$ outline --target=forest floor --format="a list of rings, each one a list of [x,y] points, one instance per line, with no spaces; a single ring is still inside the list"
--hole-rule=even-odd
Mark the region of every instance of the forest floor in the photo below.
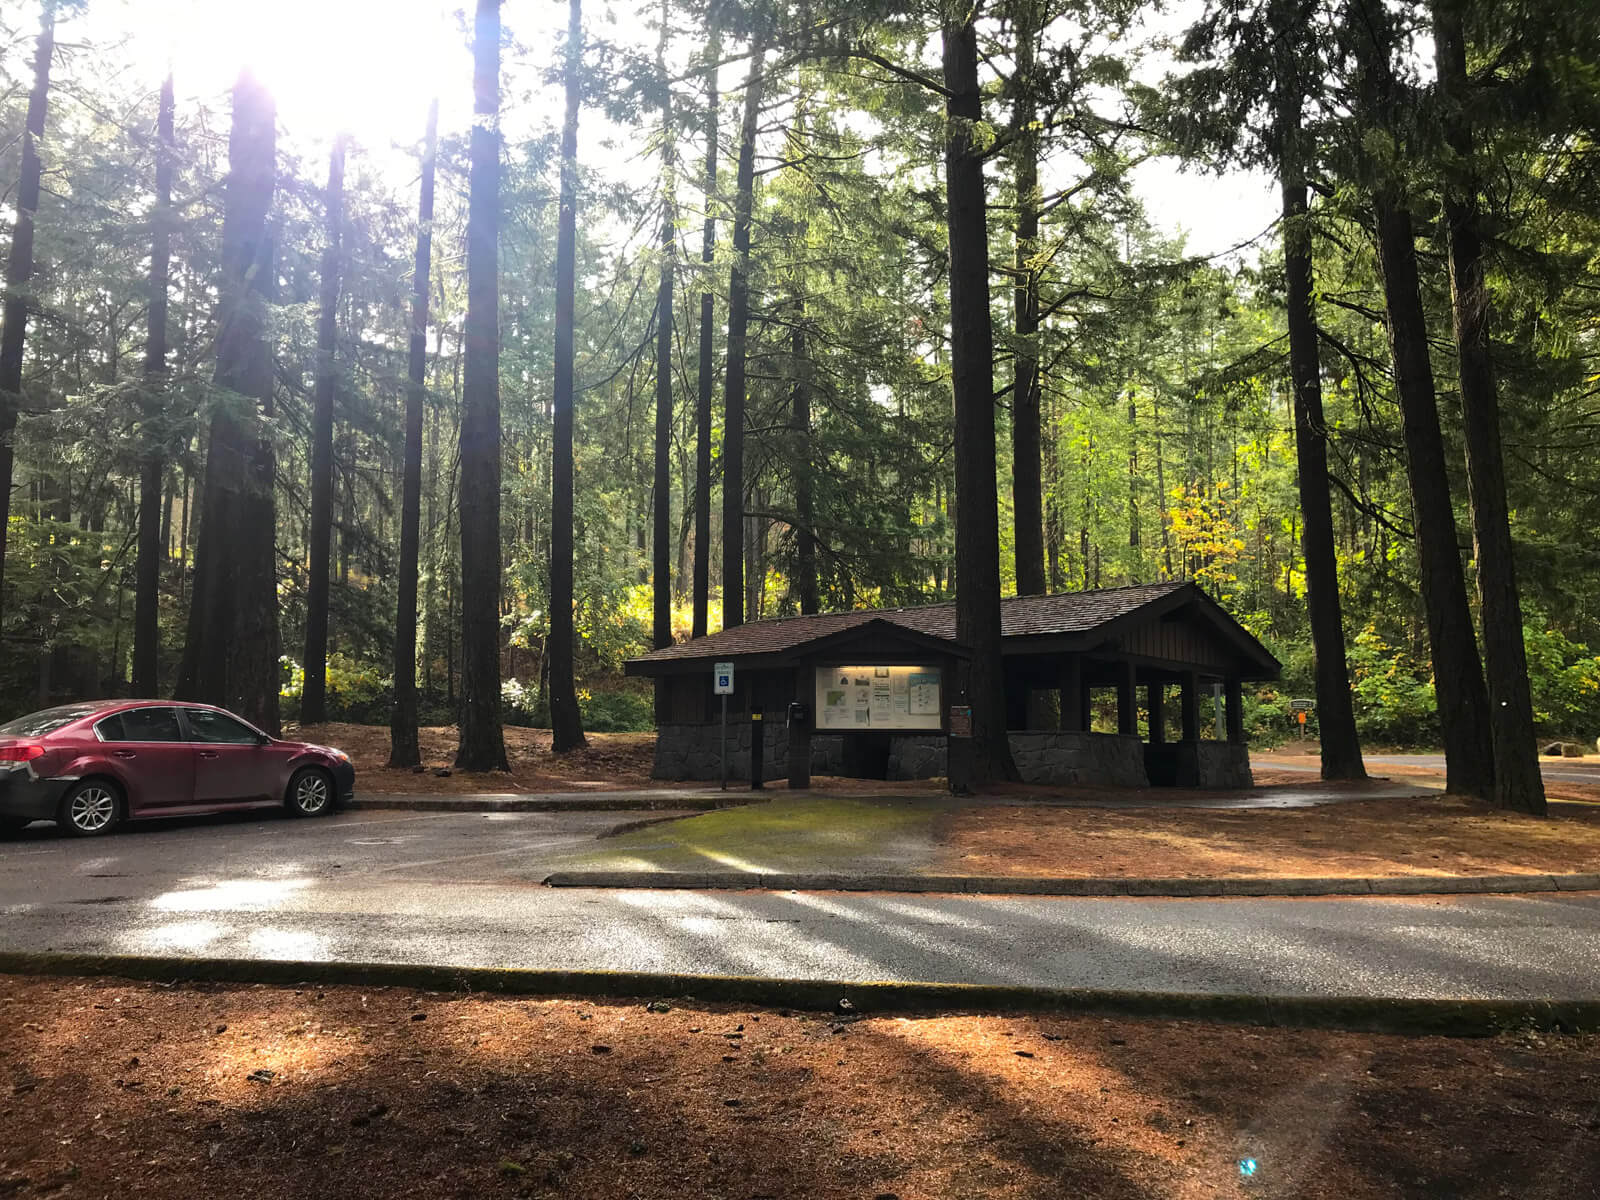
[[[706,869],[709,861],[756,861],[767,870],[856,870],[873,855],[928,874],[1064,877],[1232,878],[1586,873],[1600,869],[1600,806],[1558,805],[1545,820],[1506,813],[1451,795],[1364,799],[1283,809],[1215,809],[1131,806],[1173,794],[1164,789],[997,787],[973,803],[952,800],[938,781],[897,782],[817,778],[811,795],[789,797],[780,782],[771,786],[773,802],[657,825],[604,842],[582,865],[651,864],[660,869]],[[292,735],[340,746],[356,760],[359,793],[379,799],[383,794],[640,790],[683,786],[649,779],[654,734],[590,734],[588,748],[558,757],[551,752],[549,731],[506,727],[510,775],[416,773],[387,768],[388,731],[386,727],[334,724],[299,730]],[[1268,764],[1256,770],[1259,797],[1279,788],[1302,798],[1349,789]],[[432,768],[448,765],[456,741],[453,727],[423,729],[424,761]],[[875,793],[917,798],[915,805],[874,805]]]
[[[846,1018],[717,1004],[488,998],[380,988],[133,984],[108,980],[0,978],[0,1196],[39,1196],[458,1197],[859,1197],[865,1200],[1084,1196],[1107,1200],[1197,1200],[1214,1197],[1600,1197],[1600,1038],[1523,1033],[1473,1041],[1075,1015],[962,1015]]]
[[[1241,810],[1060,808],[976,806],[953,811],[939,823],[944,858],[934,869],[969,875],[1264,878],[1585,873],[1600,871],[1600,807],[1558,806],[1547,819],[1502,812],[1460,797],[1434,794],[1406,799],[1352,800],[1310,808]]]
[[[1592,873],[1600,870],[1600,807],[1561,806],[1545,819],[1493,811],[1480,803],[1442,794],[1345,800],[1313,807],[1221,809],[1008,803],[1006,798],[961,799],[934,795],[889,797],[777,794],[767,802],[659,822],[597,841],[561,868],[577,871],[893,874],[1059,878],[1258,879],[1291,877],[1344,878]]]

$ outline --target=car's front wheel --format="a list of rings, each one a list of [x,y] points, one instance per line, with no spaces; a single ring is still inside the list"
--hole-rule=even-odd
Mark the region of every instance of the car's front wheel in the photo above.
[[[69,834],[79,837],[96,837],[109,833],[117,823],[122,798],[113,783],[100,779],[90,779],[78,783],[63,796],[59,806],[58,823]]]
[[[296,816],[312,817],[325,815],[333,810],[334,786],[332,778],[326,771],[319,768],[303,768],[295,773],[289,784],[287,802],[290,811]]]

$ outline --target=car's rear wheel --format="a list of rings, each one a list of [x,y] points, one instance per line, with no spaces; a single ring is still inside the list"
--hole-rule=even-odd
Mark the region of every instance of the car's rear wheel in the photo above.
[[[115,784],[103,779],[90,779],[79,782],[64,795],[59,806],[58,823],[68,834],[79,837],[97,837],[108,833],[117,825],[122,798]]]
[[[290,810],[295,816],[312,817],[325,815],[333,810],[334,784],[330,774],[319,768],[303,768],[292,777],[288,788],[287,803]]]

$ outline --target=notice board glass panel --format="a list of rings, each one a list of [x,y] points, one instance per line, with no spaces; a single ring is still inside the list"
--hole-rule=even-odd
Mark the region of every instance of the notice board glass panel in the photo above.
[[[819,731],[842,732],[867,732],[887,730],[939,730],[942,704],[942,679],[939,667],[921,665],[820,666],[816,669],[815,728]]]

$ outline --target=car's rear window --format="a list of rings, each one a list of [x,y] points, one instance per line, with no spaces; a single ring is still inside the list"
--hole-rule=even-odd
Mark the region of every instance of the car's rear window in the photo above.
[[[54,707],[20,717],[0,726],[0,736],[23,737],[37,737],[45,735],[94,712],[102,706],[95,705],[78,704]]]
[[[181,742],[183,737],[174,708],[152,707],[115,713],[96,724],[96,728],[102,740],[109,742]]]

